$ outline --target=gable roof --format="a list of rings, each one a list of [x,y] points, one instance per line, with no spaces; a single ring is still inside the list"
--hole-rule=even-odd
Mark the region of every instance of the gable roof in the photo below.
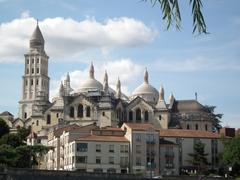
[[[172,109],[173,112],[177,112],[196,111],[208,112],[207,108],[206,108],[196,100],[175,100],[173,104]]]
[[[209,138],[214,139],[222,137],[219,135],[221,134],[211,132],[209,131],[193,130],[177,129],[161,129],[159,130],[160,134],[160,137],[173,137],[190,138]]]
[[[5,111],[1,113],[0,116],[14,116],[10,113],[11,112]]]
[[[54,136],[58,137],[64,132],[62,131],[67,131],[67,132],[74,129],[78,128],[80,127],[76,124],[72,124],[70,125],[69,125],[59,128],[55,130],[54,129],[53,135],[54,133]]]
[[[136,97],[130,101],[128,105],[127,106],[128,109],[129,107],[130,106],[136,102],[137,102],[137,104],[142,101],[143,102],[145,103],[154,109],[155,109],[153,105],[150,103],[149,103],[145,100],[139,96]]]
[[[132,130],[139,131],[147,131],[149,129],[155,129],[153,125],[149,123],[124,123],[123,126],[125,125],[132,129]]]

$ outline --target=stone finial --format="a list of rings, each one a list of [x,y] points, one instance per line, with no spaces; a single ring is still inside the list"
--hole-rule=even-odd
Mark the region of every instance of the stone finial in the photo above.
[[[169,97],[169,103],[172,104],[175,98],[174,97],[172,91]]]
[[[121,97],[121,83],[119,77],[118,78],[116,89],[116,97],[120,99]]]
[[[59,96],[62,97],[64,96],[64,87],[62,82],[61,81],[59,92]]]
[[[66,81],[69,82],[70,82],[70,76],[68,71],[66,78]]]
[[[104,80],[104,84],[103,82],[104,87],[103,88],[105,93],[108,93],[109,86],[108,85],[108,75],[106,70],[105,69]]]
[[[94,69],[93,62],[91,62],[89,73],[89,77],[92,79],[94,79]]]
[[[162,85],[161,85],[159,93],[159,100],[164,100],[164,89]]]
[[[144,82],[148,84],[149,83],[149,79],[148,81],[149,77],[148,72],[146,67],[144,74]]]

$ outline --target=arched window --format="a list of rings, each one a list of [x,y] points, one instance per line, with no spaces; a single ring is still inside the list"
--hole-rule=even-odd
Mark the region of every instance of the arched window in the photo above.
[[[51,115],[49,113],[47,116],[47,124],[51,124]]]
[[[149,120],[149,115],[148,111],[145,111],[144,116],[144,120],[147,121]]]
[[[90,117],[91,116],[90,107],[91,106],[87,106],[86,109],[86,117]]]
[[[136,122],[141,122],[141,109],[138,108],[136,111]]]
[[[187,129],[190,129],[190,127],[188,123],[187,125]]]
[[[162,118],[161,114],[160,116],[159,114],[159,120],[163,119]]]
[[[133,112],[131,111],[129,111],[129,121],[133,121]]]
[[[82,118],[83,116],[83,106],[84,105],[80,104],[78,106],[78,117]]]
[[[208,126],[209,125],[205,124],[205,130],[208,131]]]
[[[40,125],[39,124],[39,120],[36,121],[36,126]]]
[[[69,115],[72,119],[74,116],[74,107],[70,107],[70,113]]]
[[[27,113],[25,111],[24,116],[25,120],[27,117]]]
[[[198,130],[198,124],[196,124],[195,127],[196,130]]]

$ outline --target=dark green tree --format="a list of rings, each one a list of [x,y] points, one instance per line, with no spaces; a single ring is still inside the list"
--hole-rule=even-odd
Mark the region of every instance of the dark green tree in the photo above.
[[[240,175],[240,136],[236,136],[238,137],[230,138],[224,138],[222,139],[224,144],[224,150],[222,154],[222,158],[221,158],[223,163],[225,167],[232,167],[232,171],[233,175]]]
[[[1,118],[0,119],[0,138],[4,135],[9,133],[9,127],[5,121]]]
[[[191,158],[191,159],[187,161],[198,169],[198,173],[201,173],[204,169],[206,165],[210,165],[209,164],[207,160],[207,158],[208,154],[206,153],[205,152],[205,144],[200,141],[194,144],[194,153],[190,153],[188,154]]]
[[[22,141],[26,141],[27,136],[30,134],[31,130],[30,126],[29,128],[22,127],[18,127],[17,130],[17,134],[20,138]]]
[[[221,123],[221,119],[223,116],[223,114],[216,114],[215,112],[216,106],[213,106],[205,105],[205,109],[206,107],[208,111],[209,111],[211,120],[212,120],[213,124],[213,129],[214,127],[213,131],[219,131],[222,127],[220,123]]]
[[[16,162],[16,153],[15,149],[11,146],[4,144],[2,145],[0,145],[0,164],[5,166],[14,167]]]
[[[162,14],[162,20],[167,23],[167,29],[169,29],[173,24],[179,30],[181,27],[181,14],[178,0],[144,0],[146,1],[150,1],[153,6],[158,5],[156,4],[160,5],[160,7]],[[202,9],[203,5],[201,0],[188,0],[189,3],[191,7],[191,9],[193,20],[193,33],[197,32],[200,34],[207,34],[207,27],[205,23],[204,17],[202,11]]]
[[[16,134],[6,134],[2,136],[0,140],[0,145],[4,144],[9,145],[15,148],[19,146],[24,144],[21,138]]]

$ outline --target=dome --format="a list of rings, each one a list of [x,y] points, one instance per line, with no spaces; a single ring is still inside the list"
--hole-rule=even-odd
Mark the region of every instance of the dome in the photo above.
[[[89,78],[84,82],[82,86],[81,86],[79,91],[82,92],[88,91],[91,90],[96,90],[100,91],[98,90],[102,91],[103,89],[103,85],[98,81],[94,78],[94,68],[92,62],[90,67],[89,74]]]
[[[80,91],[95,90],[103,90],[103,86],[100,82],[95,79],[90,79],[92,78],[88,79],[83,83],[83,84],[80,89]]]
[[[132,98],[134,98],[138,96],[144,99],[145,101],[156,104],[158,101],[159,96],[159,92],[152,86],[149,84],[148,79],[148,73],[146,69],[144,76],[144,82],[134,90],[132,94]]]

